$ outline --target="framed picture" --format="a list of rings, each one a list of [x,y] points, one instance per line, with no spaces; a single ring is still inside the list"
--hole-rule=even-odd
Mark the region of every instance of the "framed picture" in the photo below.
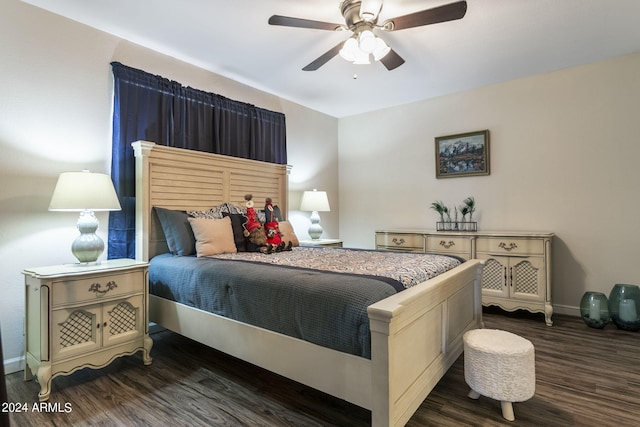
[[[489,130],[479,131],[447,136],[437,137],[435,139],[436,178],[443,178],[467,176],[489,175],[490,171],[489,142]]]

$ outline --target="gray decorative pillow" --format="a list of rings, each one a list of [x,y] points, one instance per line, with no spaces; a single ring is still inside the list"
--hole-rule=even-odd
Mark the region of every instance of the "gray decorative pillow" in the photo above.
[[[175,255],[186,256],[192,255],[196,253],[195,245],[196,241],[192,228],[188,220],[189,216],[186,211],[173,210],[157,207],[153,207],[156,213],[164,233],[170,252]]]
[[[203,211],[199,211],[191,210],[187,211],[188,215],[194,218],[221,219],[224,217],[223,213],[232,214],[242,214],[246,213],[244,209],[230,203],[224,203],[207,210]]]
[[[240,207],[230,203],[224,203],[224,204],[220,206],[224,206],[225,212],[231,214],[245,214],[246,212],[246,208]]]
[[[189,216],[194,218],[217,219],[222,219],[223,217],[222,212],[223,214],[224,205],[220,205],[215,207],[208,210],[201,211],[191,210],[186,211]]]

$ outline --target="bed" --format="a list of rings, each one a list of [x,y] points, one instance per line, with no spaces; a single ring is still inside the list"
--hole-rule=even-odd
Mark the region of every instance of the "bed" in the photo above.
[[[480,277],[483,264],[477,260],[470,260],[444,273],[369,305],[366,309],[370,331],[370,358],[340,351],[211,313],[155,295],[150,295],[150,320],[161,326],[234,356],[372,411],[372,426],[400,426],[406,423],[447,370],[463,351],[462,335],[468,330],[482,327]],[[286,216],[288,209],[288,166],[161,146],[145,141],[133,143],[136,159],[136,258],[147,261],[168,251],[166,239],[154,213],[154,207],[177,210],[203,210],[225,202],[241,206],[245,194],[252,193],[255,201],[270,197]]]

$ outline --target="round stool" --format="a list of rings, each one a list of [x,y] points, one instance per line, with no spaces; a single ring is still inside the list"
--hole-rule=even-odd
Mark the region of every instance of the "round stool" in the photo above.
[[[471,389],[469,397],[476,400],[481,395],[501,401],[502,414],[504,418],[510,421],[515,420],[512,402],[521,402],[529,399],[535,394],[535,365],[534,346],[529,340],[512,333],[506,331],[491,329],[477,329],[466,332],[463,337],[464,345],[464,370],[465,380]]]

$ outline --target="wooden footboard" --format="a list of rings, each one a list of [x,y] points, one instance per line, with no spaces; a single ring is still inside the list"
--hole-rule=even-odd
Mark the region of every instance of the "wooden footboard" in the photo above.
[[[461,354],[463,349],[462,336],[467,330],[482,327],[481,316],[480,279],[482,263],[473,259],[446,273],[370,306],[368,310],[372,336],[372,356],[371,360],[322,347],[305,341],[232,320],[155,296],[150,296],[150,320],[173,331],[251,363],[324,392],[371,410],[373,426],[402,426],[406,423],[449,368]]]
[[[482,313],[480,279],[482,264],[477,260],[471,260],[453,270],[370,306],[368,310],[372,336],[372,426],[402,426],[406,423],[448,369],[463,352],[462,335],[468,330],[482,327]]]

